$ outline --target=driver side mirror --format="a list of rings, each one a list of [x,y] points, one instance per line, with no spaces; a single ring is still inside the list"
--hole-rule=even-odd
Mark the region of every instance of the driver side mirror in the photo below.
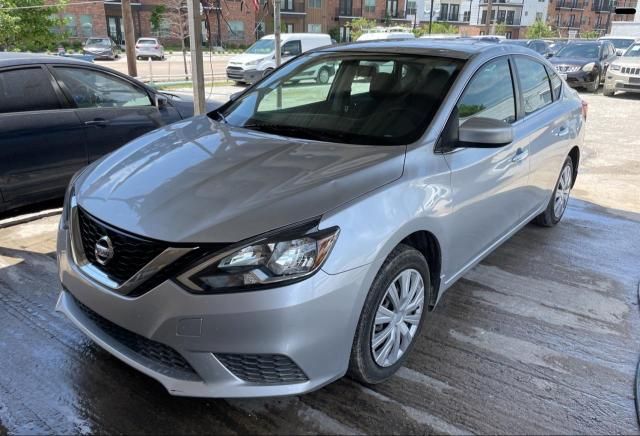
[[[624,54],[624,50],[622,49],[616,49],[616,53],[615,51],[616,56],[622,56]]]
[[[282,56],[289,57],[287,56],[292,56],[292,55],[291,51],[287,50],[288,51],[283,51],[282,54]]]
[[[161,94],[155,94],[155,102],[154,100],[155,105],[159,110],[163,109],[167,107],[169,103],[169,98]]]
[[[503,121],[487,118],[475,117],[467,120],[459,127],[459,138],[460,146],[472,148],[491,148],[500,147],[508,144],[513,141],[513,129],[511,125]]]

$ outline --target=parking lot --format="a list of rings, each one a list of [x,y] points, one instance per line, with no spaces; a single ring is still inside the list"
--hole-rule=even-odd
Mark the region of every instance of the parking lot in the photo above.
[[[503,433],[512,434],[639,433],[634,398],[635,373],[640,351],[638,294],[640,278],[640,138],[637,125],[640,97],[582,94],[590,104],[587,131],[578,180],[564,221],[552,230],[528,225],[455,284],[429,318],[407,364],[391,381],[369,388],[346,378],[305,396],[259,400],[209,400],[171,397],[157,382],[143,375],[101,350],[53,309],[59,290],[55,261],[56,215],[0,229],[0,433],[283,433]]]

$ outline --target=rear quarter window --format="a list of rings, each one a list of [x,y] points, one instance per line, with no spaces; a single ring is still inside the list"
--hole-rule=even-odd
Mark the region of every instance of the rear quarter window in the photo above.
[[[23,68],[0,71],[0,113],[25,112],[30,111],[51,110],[60,108],[60,104],[51,84],[50,78],[48,73],[38,66],[38,67]]]

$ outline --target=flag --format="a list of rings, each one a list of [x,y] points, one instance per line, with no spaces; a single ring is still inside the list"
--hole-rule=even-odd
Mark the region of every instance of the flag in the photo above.
[[[259,0],[253,0],[253,3],[256,11],[260,10],[259,9]]]

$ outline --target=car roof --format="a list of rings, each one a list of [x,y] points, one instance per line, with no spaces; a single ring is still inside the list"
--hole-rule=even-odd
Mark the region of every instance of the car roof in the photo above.
[[[21,65],[37,64],[48,63],[82,65],[94,65],[85,61],[61,56],[47,55],[27,53],[0,52],[0,67],[7,67]]]
[[[397,39],[379,40],[356,42],[321,48],[318,52],[355,52],[409,54],[439,56],[461,59],[468,59],[482,52],[493,51],[505,53],[531,53],[531,50],[515,45],[509,45],[469,38],[448,39],[439,39],[435,38],[429,39],[415,38],[417,39]]]

